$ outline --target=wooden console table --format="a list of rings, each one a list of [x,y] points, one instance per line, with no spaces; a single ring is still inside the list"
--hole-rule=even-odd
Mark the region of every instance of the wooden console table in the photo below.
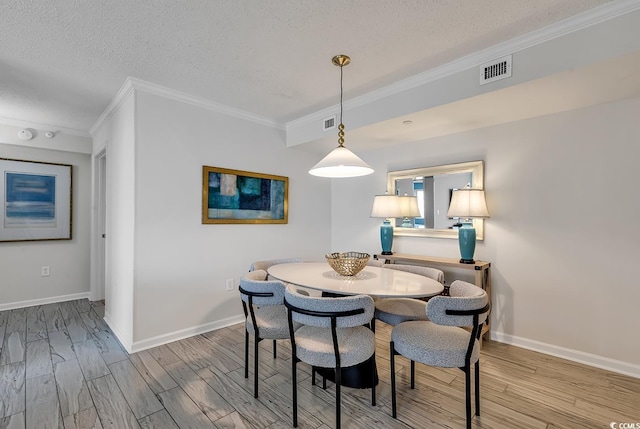
[[[384,260],[384,263],[406,263],[416,265],[427,266],[437,268],[441,267],[446,268],[469,270],[475,271],[475,284],[485,290],[488,296],[491,305],[491,263],[483,261],[476,260],[474,264],[464,264],[459,262],[459,259],[406,254],[395,253],[391,255],[374,255],[374,259],[379,260]],[[490,340],[490,315],[487,322],[482,329],[482,337],[486,340]]]

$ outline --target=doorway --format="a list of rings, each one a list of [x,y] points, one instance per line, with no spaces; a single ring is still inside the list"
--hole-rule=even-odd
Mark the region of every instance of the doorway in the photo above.
[[[106,270],[106,218],[107,196],[106,198],[107,175],[106,170],[107,166],[106,149],[96,155],[95,192],[96,214],[95,212],[96,228],[94,231],[96,242],[94,247],[96,254],[94,261],[96,265],[95,270],[94,286],[92,289],[92,301],[105,300]]]

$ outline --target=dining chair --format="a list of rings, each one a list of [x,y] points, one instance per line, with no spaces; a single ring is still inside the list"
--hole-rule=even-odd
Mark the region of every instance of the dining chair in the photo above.
[[[278,259],[258,261],[252,263],[250,267],[250,271],[253,271],[259,269],[266,271],[272,266],[275,265],[287,263],[298,263],[304,261],[300,258],[281,258],[283,259]],[[299,287],[298,291],[303,294],[309,294],[308,290]],[[274,350],[274,358],[276,351],[275,352],[276,345],[275,340],[273,344]],[[272,279],[271,276],[268,275],[268,279]]]
[[[426,314],[426,301],[420,299],[410,298],[383,298],[375,301],[375,314],[372,323],[372,328],[375,333],[375,323],[376,319],[393,326],[406,321],[417,320],[428,320]],[[431,278],[441,283],[444,283],[444,275],[443,271],[433,268],[412,265],[398,264],[386,264],[381,267],[384,269],[391,269],[409,272]]]
[[[301,361],[315,367],[334,369],[336,396],[336,428],[341,428],[341,370],[375,358],[375,335],[368,327],[374,312],[373,299],[366,295],[361,295],[333,298],[308,296],[298,293],[295,287],[288,285],[285,291],[285,305],[288,310],[288,321],[292,352],[293,418],[293,426],[297,428],[297,362]],[[371,368],[372,391],[371,402],[375,406],[375,364]],[[295,329],[296,321],[302,325],[299,329]]]
[[[466,412],[466,427],[471,429],[471,370],[473,365],[475,369],[475,415],[480,415],[479,361],[480,347],[479,339],[482,325],[487,319],[490,308],[486,292],[474,284],[458,280],[451,283],[450,296],[437,296],[430,299],[426,306],[427,321],[409,321],[400,323],[393,328],[391,333],[390,350],[392,408],[392,417],[397,418],[395,363],[395,355],[401,355],[411,359],[411,388],[415,389],[415,372],[414,361],[437,367],[460,368],[465,374]]]
[[[261,270],[268,271],[268,268],[274,265],[285,263],[292,263],[303,262],[301,258],[283,258],[279,259],[267,260],[257,261],[253,262],[250,267],[249,271]]]
[[[267,272],[260,269],[247,273],[241,277],[239,289],[245,316],[245,378],[248,378],[249,342],[249,336],[254,335],[254,397],[258,398],[258,360],[259,342],[264,339],[273,339],[273,357],[276,358],[276,349],[275,342],[279,339],[289,339],[290,335],[286,310],[284,306],[284,294],[285,286],[282,282],[275,280],[267,280]],[[299,327],[295,324],[294,328]]]

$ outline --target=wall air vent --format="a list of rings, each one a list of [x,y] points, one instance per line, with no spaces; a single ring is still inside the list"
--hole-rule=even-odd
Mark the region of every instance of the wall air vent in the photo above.
[[[334,115],[330,117],[323,120],[323,131],[326,131],[332,129],[336,127],[336,115]]]
[[[480,66],[480,85],[511,77],[512,73],[512,55],[508,55]]]

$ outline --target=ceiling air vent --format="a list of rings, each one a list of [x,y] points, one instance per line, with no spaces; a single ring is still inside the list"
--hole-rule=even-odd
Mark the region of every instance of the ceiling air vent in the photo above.
[[[332,116],[323,120],[323,131],[326,131],[332,129],[336,127],[336,115]]]
[[[482,65],[480,68],[480,85],[511,77],[512,73],[512,56],[509,55]]]

